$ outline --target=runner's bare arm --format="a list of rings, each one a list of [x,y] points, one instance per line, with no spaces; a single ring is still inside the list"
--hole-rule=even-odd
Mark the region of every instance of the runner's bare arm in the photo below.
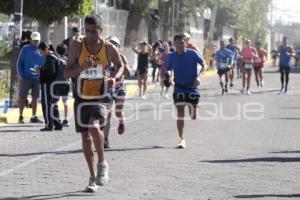
[[[120,56],[121,56],[122,61],[124,65],[124,70],[123,74],[126,76],[130,76],[129,66],[127,60],[125,56],[121,54]]]
[[[80,66],[78,62],[80,54],[81,48],[81,41],[79,40],[74,40],[71,45],[70,48],[66,66],[64,75],[66,79],[67,78],[74,78],[78,76],[79,76],[80,72],[86,69],[90,66],[91,62],[90,60],[85,63],[81,66]]]
[[[268,58],[268,54],[266,50],[264,50],[264,54],[265,58]]]
[[[107,48],[107,54],[109,55],[107,55],[109,59],[114,65],[115,67],[116,65],[117,72],[115,76],[116,79],[121,79],[124,71],[124,65],[121,58],[120,53],[119,55],[117,48],[112,45],[108,45]]]
[[[132,49],[136,54],[139,54],[140,52],[136,46],[133,46]]]
[[[145,40],[147,46],[148,46],[149,49],[149,53],[152,54],[153,53],[153,49],[151,45],[146,41]]]

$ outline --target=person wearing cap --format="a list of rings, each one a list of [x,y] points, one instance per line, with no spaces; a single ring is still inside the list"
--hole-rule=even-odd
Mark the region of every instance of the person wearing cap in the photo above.
[[[19,123],[24,123],[23,110],[24,110],[25,102],[28,96],[29,90],[31,90],[32,102],[31,101],[32,111],[32,116],[30,120],[31,123],[42,123],[42,121],[38,119],[36,115],[37,105],[37,100],[39,96],[39,91],[40,87],[39,76],[33,68],[40,68],[43,64],[45,59],[43,55],[39,51],[37,47],[40,42],[41,38],[39,32],[32,32],[31,35],[31,44],[24,46],[21,50],[17,60],[17,71],[19,78]]]
[[[62,125],[59,119],[59,113],[57,103],[58,99],[54,95],[54,85],[52,86],[56,79],[57,75],[59,71],[59,59],[55,53],[50,49],[49,45],[43,42],[38,45],[38,48],[45,58],[45,62],[41,68],[35,68],[36,72],[40,75],[41,91],[41,98],[43,114],[45,122],[45,127],[39,130],[42,131],[51,131],[55,130],[58,131],[62,130]]]
[[[116,80],[116,82],[113,87],[112,92],[111,90],[113,100],[115,103],[115,114],[118,119],[119,119],[118,130],[118,134],[121,135],[125,132],[125,122],[123,109],[124,107],[126,92],[126,86],[124,80],[125,76],[130,76],[130,73],[127,59],[124,55],[120,53],[121,48],[120,44],[120,40],[116,37],[109,37],[107,40],[117,48],[119,52],[124,65],[124,70],[123,75],[120,79]],[[107,122],[105,127],[104,130],[105,141],[104,146],[105,150],[110,148],[109,140],[110,126],[110,122],[112,114],[111,109],[107,117]],[[114,75],[116,71],[115,67],[112,65],[107,69],[108,71],[109,76],[114,76]]]
[[[200,50],[199,49],[194,43],[190,42],[191,35],[190,34],[186,32],[185,34],[184,32],[184,35],[187,41],[187,45],[186,48],[193,49],[199,53],[200,53]]]

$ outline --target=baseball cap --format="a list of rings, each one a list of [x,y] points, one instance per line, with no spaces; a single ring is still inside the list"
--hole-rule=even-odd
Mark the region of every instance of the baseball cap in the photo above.
[[[31,35],[31,40],[36,40],[40,41],[41,39],[40,33],[38,32],[32,32]]]
[[[191,36],[189,33],[185,32],[184,35],[188,40],[189,38],[190,40]]]
[[[111,43],[116,43],[114,44],[120,45],[120,40],[116,37],[110,37],[109,40]]]

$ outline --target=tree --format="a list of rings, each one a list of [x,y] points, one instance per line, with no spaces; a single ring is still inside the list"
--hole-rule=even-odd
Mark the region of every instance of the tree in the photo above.
[[[122,4],[124,6],[123,8],[128,10],[129,12],[128,16],[126,29],[125,40],[124,45],[128,47],[129,46],[138,41],[138,30],[140,26],[142,20],[146,15],[149,7],[153,1],[154,0],[134,0],[132,1],[128,0],[124,0]]]
[[[1,22],[5,21],[9,21],[9,16],[5,14],[1,13],[0,14],[0,22],[3,21]]]
[[[240,4],[237,21],[237,24],[239,28],[240,35],[241,35],[243,39],[251,38],[255,37],[259,35],[261,38],[265,38],[266,30],[268,25],[267,16],[269,6],[271,2],[271,0],[245,0]]]
[[[52,23],[56,21],[60,21],[63,17],[67,16],[78,15],[83,15],[88,13],[92,10],[93,6],[93,0],[50,0],[52,1],[46,0],[24,0],[23,9],[24,15],[30,18],[37,20],[39,23],[39,30],[44,41],[49,42],[50,38],[49,31],[49,27]],[[1,0],[0,7],[0,12],[4,13],[9,14],[13,13],[14,9],[14,0]]]

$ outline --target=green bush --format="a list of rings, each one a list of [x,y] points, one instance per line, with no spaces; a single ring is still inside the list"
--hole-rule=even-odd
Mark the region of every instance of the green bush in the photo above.
[[[0,61],[10,61],[10,59],[12,55],[12,44],[4,42],[5,41],[0,41]]]
[[[9,97],[10,81],[10,71],[8,70],[0,70],[0,99],[4,99],[5,97],[5,99]]]

